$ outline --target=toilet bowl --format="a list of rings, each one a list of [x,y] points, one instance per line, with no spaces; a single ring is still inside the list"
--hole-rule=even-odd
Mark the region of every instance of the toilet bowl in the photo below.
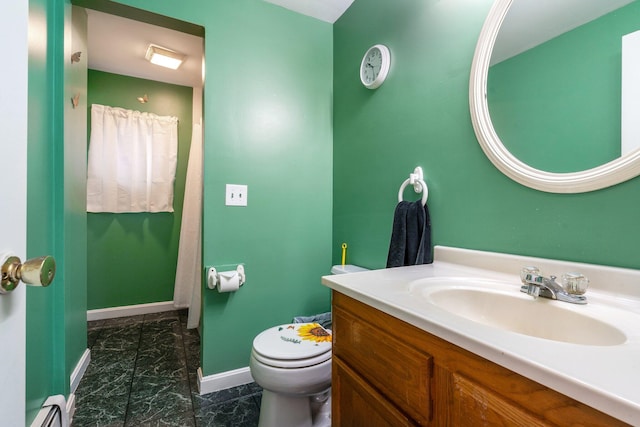
[[[331,333],[317,323],[294,323],[277,326],[266,330],[254,338],[250,361],[250,370],[255,382],[263,388],[259,422],[259,427],[331,427]],[[367,269],[351,265],[341,265],[332,267],[332,274],[341,274],[363,271]]]
[[[331,334],[317,323],[298,323],[281,325],[265,330],[254,339],[250,362],[250,370],[254,379],[263,389],[259,427],[330,427],[331,343]]]

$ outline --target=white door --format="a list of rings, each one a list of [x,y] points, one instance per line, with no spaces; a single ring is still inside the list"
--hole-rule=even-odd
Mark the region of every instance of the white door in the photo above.
[[[0,1],[0,45],[7,59],[0,68],[0,81],[2,85],[0,92],[0,253],[9,252],[18,256],[24,261],[26,257],[26,193],[27,165],[27,127],[28,31],[28,0]],[[0,395],[5,397],[0,398],[0,419],[3,426],[25,426],[25,363],[26,285],[20,284],[14,291],[8,294],[0,295],[0,347],[2,351],[2,358],[0,362]]]

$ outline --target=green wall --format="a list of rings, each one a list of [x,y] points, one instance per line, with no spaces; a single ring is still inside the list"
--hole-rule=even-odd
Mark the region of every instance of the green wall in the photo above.
[[[203,253],[204,265],[244,263],[248,282],[234,295],[205,291],[204,308],[202,365],[205,375],[247,366],[253,339],[262,330],[277,324],[290,322],[295,315],[308,315],[330,310],[329,291],[320,285],[320,276],[330,271],[331,252],[332,88],[332,26],[260,1],[233,1],[220,2],[216,20],[207,26],[207,58],[221,57],[222,61],[207,61],[205,132],[205,179]],[[246,208],[224,206],[225,183],[248,184],[248,204]]]
[[[123,306],[146,303],[172,301],[175,277],[185,183],[192,129],[193,88],[175,85],[108,73],[89,69],[87,119],[90,123],[90,104],[99,104],[153,113],[163,116],[178,116],[178,160],[174,190],[174,212],[117,214],[107,213],[88,213],[87,242],[88,265],[87,304],[89,309]],[[148,94],[149,102],[142,105],[136,98]]]
[[[87,224],[86,201],[86,180],[87,160],[85,151],[87,126],[84,113],[87,107],[87,56],[78,62],[65,61],[65,81],[64,94],[60,97],[64,107],[64,144],[59,153],[59,158],[63,159],[64,167],[56,169],[59,182],[64,182],[64,194],[63,203],[59,203],[56,216],[58,235],[56,241],[64,255],[64,268],[62,272],[65,284],[64,306],[65,310],[65,335],[66,357],[65,362],[66,378],[69,378],[87,347],[86,324],[87,294]],[[70,58],[73,52],[87,52],[87,16],[85,10],[70,6],[71,20],[65,20],[67,34],[71,33],[71,40],[65,40],[64,58]],[[78,106],[74,108],[70,97],[80,95]]]
[[[415,166],[422,165],[429,188],[429,203],[435,244],[636,268],[640,268],[637,245],[640,234],[640,204],[636,196],[640,188],[640,182],[637,178],[610,188],[584,194],[551,194],[530,189],[512,181],[497,170],[481,152],[471,125],[468,102],[469,74],[477,37],[493,1],[487,0],[404,0],[401,4],[380,0],[357,0],[334,26],[334,262],[339,261],[339,242],[348,242],[350,262],[373,268],[384,268],[398,188]],[[390,48],[393,62],[386,82],[376,92],[365,89],[358,80],[358,69],[364,50],[376,43],[384,43]]]
[[[202,369],[207,375],[247,366],[253,338],[261,331],[275,324],[289,322],[293,316],[327,311],[330,306],[328,290],[320,285],[320,276],[329,272],[331,264],[332,86],[332,25],[294,13],[261,0],[186,0],[179,3],[127,0],[122,3],[204,26],[206,67],[204,107],[204,175],[203,266],[245,263],[248,281],[237,293],[221,294],[205,289],[203,295],[202,341]],[[248,207],[228,207],[223,204],[226,183],[248,185]]]
[[[621,140],[621,36],[639,30],[640,2],[634,2],[627,6],[577,28],[523,53],[493,66],[489,71],[488,97],[493,123],[505,146],[517,157],[533,167],[554,172],[571,172],[592,168],[619,157]]]

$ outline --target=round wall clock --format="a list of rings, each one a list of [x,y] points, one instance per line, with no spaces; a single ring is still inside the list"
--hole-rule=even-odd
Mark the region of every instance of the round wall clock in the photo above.
[[[385,45],[377,44],[367,50],[362,60],[360,68],[360,78],[364,86],[370,89],[374,89],[380,86],[386,78],[390,67],[390,51]]]

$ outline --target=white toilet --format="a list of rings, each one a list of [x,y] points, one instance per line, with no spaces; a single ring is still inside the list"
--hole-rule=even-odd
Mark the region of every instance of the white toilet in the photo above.
[[[331,333],[317,323],[294,323],[273,327],[262,332],[254,339],[250,360],[250,369],[255,382],[263,388],[262,400],[260,412],[259,427],[331,427]],[[332,274],[338,274],[367,270],[359,267],[347,265],[332,268]]]
[[[331,339],[330,333],[316,323],[299,323],[282,325],[265,330],[254,339],[250,362],[250,370],[255,381],[263,388],[259,427],[330,427]],[[314,341],[307,335],[318,334],[320,342]]]

